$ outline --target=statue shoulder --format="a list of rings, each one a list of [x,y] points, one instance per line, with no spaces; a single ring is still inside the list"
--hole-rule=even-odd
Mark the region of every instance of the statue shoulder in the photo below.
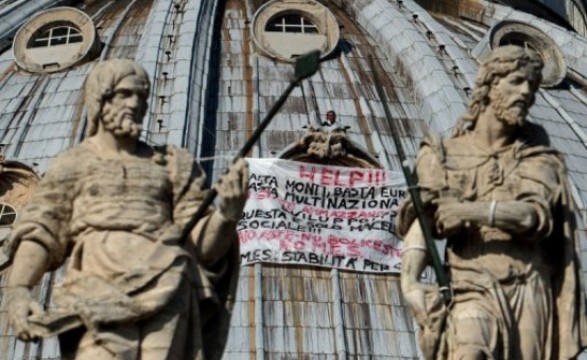
[[[432,135],[428,135],[421,141],[420,146],[420,150],[418,154],[418,161],[428,159],[435,157],[440,163],[444,162],[446,153],[445,152],[444,140],[438,135],[434,134]]]
[[[444,171],[446,158],[445,150],[442,139],[437,136],[427,136],[421,143],[416,162],[416,171],[420,183],[436,183],[439,178],[439,174]]]
[[[50,175],[71,176],[71,174],[78,173],[83,167],[83,165],[88,163],[88,159],[94,156],[90,149],[82,144],[80,144],[64,151],[55,157],[50,163],[45,176]]]
[[[438,157],[439,160],[444,163],[448,157],[461,154],[470,154],[472,150],[470,139],[462,137],[452,138],[443,138],[438,135],[427,135],[422,141],[420,147],[420,152],[427,155],[433,154]]]
[[[54,160],[55,161],[64,162],[68,162],[78,160],[93,155],[90,149],[83,143],[67,149],[60,153]]]
[[[189,151],[188,149],[179,147],[172,145],[165,145],[167,146],[159,147],[155,148],[155,156],[162,156],[165,158],[166,162],[170,168],[181,169],[189,169],[195,165],[195,166],[199,167],[193,155]]]
[[[421,141],[420,150],[418,157],[418,164],[422,163],[423,166],[430,166],[433,164],[442,166],[444,168],[459,168],[461,163],[465,158],[467,163],[467,167],[471,167],[471,159],[466,157],[476,150],[472,149],[469,139],[465,139],[461,137],[455,138],[443,138],[438,135],[429,135]],[[474,159],[474,163],[478,162],[478,159]]]
[[[156,149],[156,150],[164,153],[166,157],[172,158],[181,163],[184,164],[190,163],[195,161],[194,156],[185,148],[178,147],[173,145],[167,145]]]
[[[547,186],[557,185],[561,182],[561,178],[566,172],[566,168],[561,154],[557,151],[551,148],[544,146],[537,146],[521,149],[517,155],[519,162],[517,171],[519,176],[540,182]]]
[[[464,136],[459,136],[459,137],[444,139],[443,143],[445,154],[447,157],[454,156],[470,155],[477,152],[478,152],[478,148],[472,144],[470,137]]]
[[[170,145],[154,150],[161,153],[159,154],[164,157],[169,171],[170,178],[176,186],[183,186],[187,183],[192,183],[196,178],[199,187],[205,183],[205,173],[188,149]]]

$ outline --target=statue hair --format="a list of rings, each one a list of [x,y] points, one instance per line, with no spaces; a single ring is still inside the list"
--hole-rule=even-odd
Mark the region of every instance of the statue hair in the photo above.
[[[499,47],[492,51],[488,58],[483,61],[478,71],[475,83],[475,89],[473,90],[467,112],[457,120],[454,132],[452,137],[458,137],[474,129],[477,120],[480,115],[485,109],[489,103],[489,93],[492,86],[496,84],[502,78],[515,71],[526,68],[529,68],[534,75],[532,79],[532,89],[534,93],[537,90],[542,80],[542,76],[541,72],[544,64],[540,56],[533,51],[517,46],[510,45]]]
[[[104,103],[113,96],[116,85],[123,79],[128,76],[137,76],[142,79],[145,92],[148,94],[150,90],[150,83],[148,75],[142,66],[136,62],[128,59],[113,59],[98,63],[88,76],[85,85],[85,92],[87,111],[87,122],[86,137],[91,137],[97,133],[99,121]]]

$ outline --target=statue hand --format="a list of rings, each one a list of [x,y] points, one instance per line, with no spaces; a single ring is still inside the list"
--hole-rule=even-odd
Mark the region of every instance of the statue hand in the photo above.
[[[41,306],[33,297],[30,288],[23,286],[18,286],[14,287],[6,288],[7,302],[9,322],[17,338],[23,341],[33,341],[38,339],[37,335],[33,333],[29,325],[28,318],[31,315],[40,315],[44,313],[44,311]]]
[[[403,289],[403,296],[419,325],[424,325],[428,320],[428,315],[429,311],[426,300],[427,296],[425,295],[432,292],[439,292],[434,286],[425,284],[418,282],[414,282],[408,285],[407,289]]]
[[[469,213],[470,207],[468,203],[459,202],[454,199],[438,199],[433,201],[437,208],[435,216],[436,218],[436,226],[439,233],[447,237],[457,233],[466,225],[469,220]]]
[[[248,193],[248,180],[249,178],[248,165],[244,159],[240,158],[239,160],[229,166],[228,171],[214,186],[220,198],[219,211],[224,218],[230,221],[239,221],[242,215],[242,211],[246,202]]]

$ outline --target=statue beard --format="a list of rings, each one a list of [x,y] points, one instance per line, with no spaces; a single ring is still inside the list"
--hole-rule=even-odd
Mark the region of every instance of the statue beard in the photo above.
[[[129,137],[135,139],[139,139],[142,129],[142,124],[134,122],[133,115],[123,111],[118,111],[113,113],[105,109],[102,114],[102,120],[101,120],[105,130],[112,132],[116,137],[126,138]]]
[[[517,100],[513,102],[508,98],[499,92],[492,100],[492,107],[494,108],[497,119],[510,126],[520,127],[523,126],[528,110],[528,105],[526,101],[522,100]],[[522,102],[524,106],[520,106]]]

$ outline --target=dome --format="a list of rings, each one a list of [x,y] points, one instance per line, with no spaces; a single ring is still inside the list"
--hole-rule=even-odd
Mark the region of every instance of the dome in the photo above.
[[[547,37],[552,54],[553,84],[539,90],[529,118],[547,130],[552,146],[563,153],[568,167],[568,177],[583,220],[587,220],[587,38],[580,24],[582,10],[560,10],[553,1],[519,1],[542,4],[539,9],[529,5],[525,9],[483,0],[306,0],[283,0],[281,5],[294,3],[328,10],[322,23],[337,27],[321,40],[336,40],[336,47],[324,46],[321,70],[294,90],[250,155],[261,158],[280,157],[295,158],[295,143],[305,135],[307,127],[319,127],[330,109],[336,111],[337,121],[365,164],[389,170],[400,170],[400,163],[392,142],[391,129],[372,81],[374,71],[380,76],[388,103],[408,156],[415,157],[423,137],[431,131],[446,136],[452,132],[457,118],[464,113],[480,59],[493,44],[492,35],[499,31],[500,38],[519,39],[504,32],[503,23],[522,24]],[[92,20],[100,44],[99,54],[53,72],[33,73],[21,70],[11,46],[22,23],[39,13],[64,5],[60,0],[0,1],[0,150],[7,160],[22,162],[42,174],[54,156],[82,140],[87,121],[83,89],[85,77],[98,62],[112,58],[133,58],[147,69],[152,86],[142,139],[153,145],[170,144],[186,147],[200,160],[210,179],[217,179],[287,85],[292,72],[291,63],[260,47],[254,38],[256,14],[281,1],[165,0],[73,1],[71,6]],[[225,359],[344,358],[419,359],[414,322],[401,295],[398,273],[372,274],[303,266],[258,263],[242,267]],[[17,341],[7,326],[0,326],[0,353],[9,358],[59,359],[57,339],[27,344]],[[314,13],[305,17],[287,12],[266,18],[271,29],[299,26],[311,33],[322,24]],[[52,285],[62,277],[60,271],[47,275],[35,290],[39,299],[47,305]],[[587,279],[587,232],[582,224],[580,230],[584,279]],[[0,305],[0,323],[6,324],[6,308]]]

